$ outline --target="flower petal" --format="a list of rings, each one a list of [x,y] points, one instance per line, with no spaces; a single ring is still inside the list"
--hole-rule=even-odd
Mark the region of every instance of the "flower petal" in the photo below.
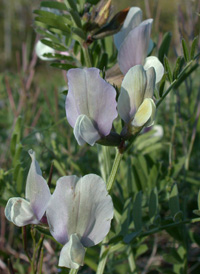
[[[127,15],[123,25],[121,29],[118,33],[114,35],[114,42],[117,49],[118,50],[126,37],[130,31],[141,23],[142,19],[142,12],[140,8],[136,7],[131,7]]]
[[[155,77],[156,79],[155,71],[153,67],[149,68],[146,72],[147,80],[146,88],[144,96],[144,98],[152,98],[153,96],[154,91],[155,87]]]
[[[70,216],[72,210],[73,212],[73,199],[75,198],[74,193],[75,186],[79,179],[77,176],[65,176],[58,179],[57,184],[53,194],[52,195],[47,207],[46,214],[50,230],[51,233],[56,240],[62,244],[66,244],[69,240],[70,236],[68,230],[68,226],[72,225],[71,224],[71,218],[76,218],[76,212],[72,213],[72,216]],[[75,231],[72,233],[71,234],[75,233]]]
[[[64,246],[61,251],[59,259],[59,264],[57,264],[61,267],[67,267],[73,269],[79,269],[77,268],[81,265],[83,265],[85,254],[85,250],[82,244],[81,243],[79,238],[77,234],[73,234],[70,236],[70,240]]]
[[[132,67],[125,76],[123,81],[122,83],[121,90],[118,101],[118,106],[117,106],[120,117],[127,123],[132,119],[143,100],[146,87],[147,80],[146,73],[142,66],[141,65],[137,65],[137,66]]]
[[[48,53],[54,54],[55,52],[56,51],[52,48],[44,44],[39,40],[36,44],[35,49],[36,55],[42,60],[48,61],[52,61],[56,59],[57,58],[52,58],[44,57],[43,54]]]
[[[47,204],[51,196],[49,188],[45,180],[41,175],[41,171],[38,163],[35,158],[35,154],[36,153],[31,150],[29,150],[29,154],[32,159],[32,161],[27,178],[25,196],[28,201],[30,201],[30,206],[31,206],[34,213],[38,220],[40,220],[43,216],[46,210]]]
[[[154,121],[156,108],[155,104],[153,100],[149,98],[146,98],[141,105],[136,113],[136,114],[132,122],[131,123],[132,126],[137,127],[142,127],[143,125],[148,126],[152,125],[153,121]]]
[[[29,202],[24,199],[16,197],[12,198],[10,198],[7,203],[5,210],[5,215],[7,219],[15,224],[15,225],[20,227],[29,224],[38,224],[39,222],[33,212]]]
[[[105,183],[102,178],[94,174],[90,174],[79,179],[75,176],[66,176],[59,179],[55,190],[50,201],[46,212],[49,225],[50,225],[50,230],[55,239],[63,244],[67,242],[70,236],[75,233],[80,237],[81,243],[85,246],[92,246],[102,241],[109,231],[111,219],[113,218],[113,206],[111,198],[107,192]]]
[[[74,127],[77,119],[79,115],[84,114],[97,123],[99,133],[106,137],[110,133],[112,126],[113,120],[117,117],[116,102],[116,92],[114,88],[99,76],[99,69],[93,68],[87,68],[83,69],[72,69],[67,72],[69,91],[66,100],[66,112],[67,118],[71,126]]]
[[[156,83],[158,83],[161,79],[164,73],[164,68],[162,64],[156,56],[150,56],[145,59],[144,69],[147,70],[151,67],[153,67],[155,69],[156,77]]]
[[[86,143],[90,144],[92,146],[94,145],[96,141],[100,139],[101,137],[98,131],[95,127],[93,123],[90,118],[89,118],[85,115],[82,115],[78,116],[74,129],[74,134],[77,141],[79,145],[82,145]]]
[[[136,65],[141,64],[143,65],[146,57],[149,45],[151,29],[153,19],[149,19],[144,21],[140,24],[140,25],[136,27],[131,31],[129,33],[120,48],[118,55],[118,61],[120,68],[120,69],[124,75],[127,73],[130,68]]]

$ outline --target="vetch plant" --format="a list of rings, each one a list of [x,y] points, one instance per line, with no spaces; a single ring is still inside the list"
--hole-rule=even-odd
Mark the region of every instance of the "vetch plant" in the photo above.
[[[196,163],[198,156],[196,151],[196,160],[191,153],[196,144],[195,137],[198,132],[198,120],[200,115],[199,92],[193,82],[193,73],[199,66],[198,59],[200,54],[195,55],[195,45],[199,44],[197,38],[191,42],[191,49],[187,48],[187,42],[182,41],[183,56],[177,58],[173,69],[167,57],[170,44],[171,35],[165,35],[160,45],[161,33],[151,35],[160,39],[156,46],[150,38],[153,25],[153,19],[142,20],[142,10],[136,7],[127,8],[112,16],[112,1],[103,0],[97,1],[65,0],[67,1],[42,1],[40,9],[36,10],[35,27],[37,33],[42,36],[41,41],[52,49],[44,49],[44,57],[52,58],[51,67],[62,69],[64,78],[68,84],[68,90],[60,92],[57,80],[55,90],[47,86],[48,94],[40,100],[23,108],[24,118],[17,119],[11,140],[11,151],[12,167],[6,172],[0,171],[0,179],[10,183],[9,188],[2,196],[6,204],[7,197],[20,196],[8,200],[5,210],[6,218],[18,226],[25,226],[31,223],[32,248],[27,248],[28,241],[24,227],[22,235],[25,251],[31,266],[24,264],[24,273],[45,273],[46,269],[51,273],[89,273],[94,274],[167,272],[172,273],[191,272],[198,267],[199,255],[189,252],[200,243],[197,233],[191,226],[200,221],[199,217],[193,218],[192,214],[200,215],[200,193],[198,197],[198,208],[192,212],[195,202],[193,193],[198,190],[198,176],[194,176],[196,167],[190,163]],[[27,178],[25,200],[22,189],[25,170],[24,151],[29,145],[42,152],[44,171],[49,170],[49,159],[54,161],[54,170],[51,166],[48,184],[43,177],[34,153],[29,151],[32,161]],[[31,115],[30,109],[39,107],[40,119],[37,128],[31,124],[27,133],[27,117]],[[157,134],[146,128],[154,125],[154,119],[162,126],[164,134]],[[15,109],[13,96],[8,82],[6,82],[11,108]],[[115,69],[113,85],[109,84],[108,72]],[[42,140],[38,143],[35,134],[42,134]],[[159,58],[150,55],[152,51],[157,51]],[[39,89],[34,98],[43,93]],[[167,104],[161,104],[168,95]],[[48,253],[47,240],[52,252]],[[160,243],[164,252],[160,255]],[[51,118],[47,116],[52,107]],[[24,93],[21,99],[28,98]],[[66,123],[65,112],[69,123]],[[21,244],[17,250],[22,250]],[[183,111],[187,105],[187,112]],[[55,96],[50,96],[53,91]],[[51,194],[48,185],[51,186]],[[55,177],[59,178],[56,183]]]

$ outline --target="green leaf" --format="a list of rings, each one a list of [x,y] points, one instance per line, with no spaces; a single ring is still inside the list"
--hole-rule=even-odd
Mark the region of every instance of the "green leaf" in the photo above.
[[[58,43],[60,42],[60,40],[52,34],[51,34],[48,32],[39,28],[35,28],[35,31],[39,34],[45,37],[46,38],[48,38],[52,41]]]
[[[24,186],[24,168],[20,167],[20,169],[19,169],[17,178],[16,187],[17,192],[20,194],[23,192]]]
[[[169,206],[171,213],[172,217],[174,217],[176,213],[180,211],[179,200],[178,188],[176,183],[175,183],[172,188],[171,192],[169,196]]]
[[[167,72],[167,76],[170,83],[173,81],[172,72],[170,67],[168,58],[165,56],[164,57],[164,63],[165,71]]]
[[[198,204],[198,208],[200,211],[200,191],[199,189],[198,196],[198,201],[197,199]]]
[[[135,229],[138,233],[139,232],[142,230],[142,193],[140,190],[136,195],[133,205],[133,218]]]
[[[46,45],[56,50],[61,51],[67,51],[68,49],[64,46],[58,43],[53,42],[46,39],[42,39],[41,42]]]
[[[51,66],[57,68],[68,71],[68,70],[72,68],[76,68],[77,66],[69,64],[56,63],[52,63]]]
[[[158,210],[158,197],[157,188],[155,187],[156,188],[152,189],[149,200],[149,216],[151,220],[152,223],[154,218],[157,214]]]
[[[15,132],[12,136],[10,144],[10,149],[12,157],[13,156],[15,155],[15,150],[17,142],[18,136]]]
[[[64,24],[71,25],[71,20],[70,16],[62,15],[57,15],[54,13],[48,11],[40,10],[34,10],[34,13],[40,16],[45,18],[54,20]]]
[[[166,75],[164,74],[160,82],[159,89],[159,95],[161,98],[163,94],[166,81]]]
[[[171,252],[167,254],[163,254],[163,256],[164,260],[172,264],[177,264],[182,263],[182,260],[178,253],[175,249],[171,249],[170,251]]]
[[[123,240],[126,244],[128,244],[134,239],[139,236],[141,232],[139,231],[135,231],[131,233],[126,235]]]
[[[200,210],[193,210],[193,213],[196,215],[200,216]]]
[[[135,255],[135,259],[142,255],[148,251],[148,246],[145,244],[140,244],[137,249]]]
[[[197,47],[199,38],[200,37],[196,36],[193,41],[192,44],[190,53],[191,59],[194,59],[196,47]]]
[[[183,212],[182,211],[178,211],[174,216],[173,220],[175,221],[173,222],[179,222],[183,220]]]
[[[173,73],[173,80],[177,79],[179,72],[180,74],[181,66],[183,61],[183,57],[181,56],[179,56],[176,61],[175,67]]]
[[[166,32],[168,33],[165,33],[161,44],[158,52],[158,56],[159,60],[163,63],[164,56],[167,56],[168,54],[169,49],[171,41],[172,36],[171,32]]]
[[[73,10],[77,12],[78,12],[76,2],[73,0],[64,0],[65,3],[68,7],[68,4],[71,8]]]
[[[77,27],[81,29],[82,27],[82,25],[80,17],[77,11],[72,9],[68,11],[70,12],[72,18],[74,21]]]
[[[82,29],[74,27],[71,28],[72,33],[72,37],[76,40],[80,42],[82,42],[82,40],[86,40],[86,36],[84,32],[83,33]]]
[[[47,24],[47,25],[59,30],[63,31],[69,34],[70,34],[70,30],[66,23],[63,23],[61,22],[57,19],[50,18],[38,16],[38,17],[35,18],[35,21],[41,22]]]
[[[120,221],[121,225],[121,228],[120,235],[125,236],[127,234],[130,222],[130,215],[132,200],[132,198],[128,198],[130,199],[127,199],[124,205],[122,216]]]
[[[188,62],[190,61],[189,52],[187,45],[186,46],[186,42],[183,38],[182,41],[182,45],[184,57],[185,61]]]
[[[97,66],[100,70],[107,69],[108,59],[108,54],[107,53],[103,53],[100,60],[98,65]]]
[[[63,10],[67,10],[66,5],[63,3],[56,1],[42,1],[40,5],[42,7],[46,7],[54,9]]]

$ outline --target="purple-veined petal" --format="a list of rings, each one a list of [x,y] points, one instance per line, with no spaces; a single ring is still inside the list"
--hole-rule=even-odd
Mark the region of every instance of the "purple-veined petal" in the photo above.
[[[8,220],[12,222],[17,226],[21,227],[26,225],[29,224],[38,224],[39,222],[33,212],[29,202],[22,198],[16,197],[12,198],[10,198],[7,203],[5,210],[5,215]]]
[[[152,125],[152,124],[154,120],[155,116],[156,107],[153,100],[149,98],[146,98],[140,106],[137,112],[136,113],[134,118],[132,122],[131,123],[132,126],[137,127],[142,127],[143,125],[148,126]]]
[[[141,23],[142,19],[142,12],[140,8],[136,7],[131,7],[127,15],[123,25],[121,29],[118,33],[114,35],[114,42],[117,49],[118,50],[126,37],[130,31]]]
[[[155,77],[156,79],[155,71],[153,67],[150,68],[146,71],[147,81],[144,97],[145,98],[152,98],[153,96],[154,91],[155,87]]]
[[[144,69],[147,70],[151,67],[153,67],[155,69],[156,77],[156,83],[158,83],[161,79],[164,73],[164,68],[162,64],[156,56],[150,56],[146,58],[145,61],[144,65]]]
[[[35,152],[31,150],[29,150],[29,154],[32,160],[32,161],[27,178],[26,185],[25,196],[28,201],[29,201],[33,211],[38,220],[40,220],[43,216],[45,212],[47,205],[48,202],[51,196],[49,188],[45,180],[41,175],[41,171],[38,163],[35,158]]]
[[[118,100],[118,106],[117,106],[120,117],[127,123],[132,119],[143,100],[144,98],[145,91],[147,82],[146,72],[145,71],[141,65],[138,65],[133,67],[129,70],[125,76],[121,86],[121,91]]]
[[[67,96],[65,105],[67,118],[71,126],[74,127],[77,119],[79,115],[83,114],[87,116],[93,120],[97,125],[99,133],[106,137],[109,134],[112,127],[113,120],[117,117],[116,102],[116,92],[114,88],[104,80],[100,77],[98,69],[94,68],[87,68],[83,69],[72,69],[67,72],[69,91]]]
[[[49,225],[50,225],[50,230],[55,239],[64,245],[68,240],[71,235],[77,233],[83,246],[92,246],[102,241],[109,231],[111,219],[113,218],[113,206],[111,198],[107,192],[105,183],[102,178],[94,174],[89,174],[79,179],[75,176],[64,176],[58,180],[56,188],[48,205],[47,212],[46,212]]]
[[[81,243],[79,238],[77,234],[72,234],[70,237],[69,241],[65,244],[61,251],[58,265],[61,267],[65,267],[73,269],[78,269],[79,265],[83,265],[85,254],[85,250],[82,244]]]
[[[151,29],[153,19],[149,19],[144,21],[140,24],[140,25],[136,27],[131,31],[129,33],[120,48],[118,55],[118,61],[120,68],[120,69],[124,75],[127,73],[130,68],[136,65],[141,64],[143,65],[146,57],[149,45]]]
[[[79,145],[82,145],[86,143],[90,144],[92,146],[94,145],[96,141],[100,139],[101,137],[98,131],[95,127],[93,123],[90,118],[89,118],[85,115],[81,115],[79,116],[78,116],[74,129],[74,135]]]

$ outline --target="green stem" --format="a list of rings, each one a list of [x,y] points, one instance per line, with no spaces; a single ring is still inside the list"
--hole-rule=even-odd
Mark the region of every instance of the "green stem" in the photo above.
[[[110,190],[111,190],[116,177],[120,162],[122,158],[123,154],[120,153],[118,149],[117,149],[115,158],[112,168],[108,181],[107,186],[107,191],[110,192]]]
[[[70,274],[77,274],[79,270],[80,269],[71,269],[69,273]]]
[[[106,243],[107,239],[108,238],[105,238],[101,245],[100,257],[97,269],[96,274],[103,274],[104,272],[105,267],[108,257],[109,252],[109,248],[104,245]]]
[[[169,93],[176,84],[178,84],[181,79],[181,77],[184,77],[184,74],[187,69],[195,62],[193,61],[192,61],[188,62],[188,63],[180,73],[177,78],[177,79],[174,80],[169,87],[165,92],[162,97],[162,98],[159,99],[156,104],[156,107],[158,107]],[[190,74],[193,70],[194,71],[198,66],[197,62],[195,65],[194,63],[194,67],[193,65],[188,73]]]
[[[155,228],[149,231],[141,233],[139,236],[140,237],[145,237],[161,231],[166,229],[169,228],[182,225],[184,224],[188,224],[193,223],[200,222],[200,216],[199,218],[189,219],[189,220],[187,219],[181,222],[178,223],[174,222],[176,223],[171,223],[166,225],[160,226],[162,227]]]
[[[88,47],[83,41],[82,48],[84,54],[85,60],[85,62],[87,67],[92,67],[92,64],[88,49]]]

